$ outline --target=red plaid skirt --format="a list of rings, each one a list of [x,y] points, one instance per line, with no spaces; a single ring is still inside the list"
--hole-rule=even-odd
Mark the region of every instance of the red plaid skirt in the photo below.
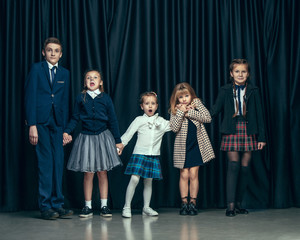
[[[258,146],[257,142],[256,135],[247,135],[247,132],[246,123],[244,119],[239,118],[237,119],[236,128],[236,133],[234,134],[224,135],[222,136],[221,147],[220,149],[223,151],[254,151],[258,150]]]

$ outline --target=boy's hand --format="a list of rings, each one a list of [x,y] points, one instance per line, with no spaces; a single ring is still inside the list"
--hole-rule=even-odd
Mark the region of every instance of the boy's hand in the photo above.
[[[118,155],[121,155],[124,148],[124,145],[121,143],[117,144],[116,145],[118,153]]]
[[[72,136],[67,133],[63,133],[63,146],[64,146],[72,141]]]
[[[36,125],[32,125],[31,127],[30,125],[29,132],[29,140],[32,145],[37,145],[38,141],[38,133]]]

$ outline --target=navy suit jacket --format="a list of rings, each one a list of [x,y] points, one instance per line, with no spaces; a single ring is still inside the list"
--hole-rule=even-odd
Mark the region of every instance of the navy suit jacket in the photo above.
[[[30,126],[38,124],[42,124],[47,122],[50,116],[53,105],[54,115],[58,126],[62,126],[64,129],[68,121],[69,107],[68,101],[69,99],[69,86],[70,82],[69,77],[70,76],[69,71],[61,66],[58,66],[53,84],[51,84],[50,79],[49,69],[48,65],[46,61],[41,61],[43,62],[34,63],[31,68],[29,75],[27,77],[25,84],[25,111],[26,123]]]

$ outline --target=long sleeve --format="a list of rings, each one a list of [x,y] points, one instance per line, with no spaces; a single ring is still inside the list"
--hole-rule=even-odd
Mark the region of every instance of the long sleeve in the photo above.
[[[112,133],[114,137],[117,144],[122,142],[121,141],[119,127],[118,122],[115,111],[113,103],[110,97],[108,95],[108,110],[107,108],[108,115],[108,119],[109,119],[108,123],[108,127],[109,129]]]
[[[68,133],[69,134],[73,132],[77,125],[80,119],[80,99],[78,96],[75,101],[73,113],[71,118],[69,122],[64,130],[64,132]]]
[[[130,125],[126,131],[121,137],[122,142],[125,147],[129,142],[133,136],[137,131],[139,126],[138,122],[138,118],[135,118],[135,119]]]
[[[172,114],[170,116],[170,126],[172,131],[174,132],[178,132],[180,129],[182,125],[184,118],[184,112],[178,109],[177,110],[176,115]]]
[[[36,107],[37,101],[36,103],[37,90],[38,72],[36,63],[35,65],[34,63],[26,79],[25,86],[25,113],[26,117],[27,125],[31,126],[37,124]]]
[[[211,121],[211,117],[209,112],[205,106],[203,104],[200,99],[195,99],[192,103],[195,107],[195,109],[192,109],[188,111],[187,117],[193,120],[195,120],[204,123],[210,123]]]
[[[64,106],[63,113],[64,111],[64,126],[63,124],[64,128],[65,128],[68,122],[69,118],[69,91],[70,79],[70,75],[69,71],[67,71],[67,75],[65,87],[64,92],[63,98]]]
[[[211,117],[214,117],[222,111],[224,106],[225,100],[225,90],[222,89],[222,87],[219,91],[215,104],[213,105],[210,111]]]

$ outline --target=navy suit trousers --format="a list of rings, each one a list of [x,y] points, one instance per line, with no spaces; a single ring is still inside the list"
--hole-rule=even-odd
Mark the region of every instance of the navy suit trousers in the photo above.
[[[51,114],[48,122],[44,124],[37,124],[38,136],[38,143],[36,146],[36,151],[38,162],[39,190],[39,205],[40,211],[44,211],[53,208],[58,208],[62,207],[64,200],[62,189],[62,180],[64,163],[63,140],[63,131],[62,127],[57,126],[54,116]]]

